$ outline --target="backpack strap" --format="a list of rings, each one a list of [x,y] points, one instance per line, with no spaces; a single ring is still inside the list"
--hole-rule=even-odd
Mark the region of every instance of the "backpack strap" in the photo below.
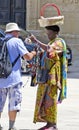
[[[14,66],[17,61],[20,57],[20,53],[14,61],[13,63],[12,61],[12,68]]]
[[[3,40],[3,41],[7,41],[6,42],[12,38],[14,37],[12,36],[8,37],[6,39],[6,36]]]
[[[15,64],[20,57],[20,53],[14,61],[13,63],[12,61],[12,66],[13,68]],[[10,37],[8,37],[3,40],[6,41],[6,42],[12,38],[14,37],[12,36]],[[6,46],[7,48],[7,45]]]

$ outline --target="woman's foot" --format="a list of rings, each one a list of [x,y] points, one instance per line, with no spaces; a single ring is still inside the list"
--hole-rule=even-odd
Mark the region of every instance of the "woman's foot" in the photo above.
[[[53,124],[49,122],[47,124],[47,128],[43,130],[58,130],[56,126],[56,124]]]
[[[59,129],[52,127],[50,127],[45,129],[43,130],[57,130]]]
[[[55,124],[52,124],[48,122],[47,124],[39,129],[37,130],[59,130],[57,129]]]

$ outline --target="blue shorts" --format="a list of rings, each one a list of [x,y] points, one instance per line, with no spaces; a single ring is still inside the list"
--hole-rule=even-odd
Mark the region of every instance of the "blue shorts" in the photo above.
[[[12,111],[15,110],[20,111],[22,98],[22,94],[21,90],[22,88],[20,84],[17,85],[13,87],[7,88],[0,88],[0,112],[2,112],[6,101],[8,95],[9,104],[8,105],[8,111]]]

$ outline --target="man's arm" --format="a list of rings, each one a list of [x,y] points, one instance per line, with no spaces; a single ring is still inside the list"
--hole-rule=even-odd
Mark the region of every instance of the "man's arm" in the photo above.
[[[36,51],[32,51],[27,53],[22,57],[27,60],[30,60],[36,55]]]

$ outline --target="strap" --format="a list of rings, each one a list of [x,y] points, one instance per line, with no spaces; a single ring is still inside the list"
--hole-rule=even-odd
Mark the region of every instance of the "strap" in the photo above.
[[[16,63],[20,56],[20,54],[19,54],[12,64],[12,67],[14,67],[15,63]]]
[[[19,58],[20,57],[20,53],[14,61],[13,63],[12,61],[12,67],[13,67]],[[14,37],[12,36],[10,37],[8,37],[3,40],[6,41],[6,42],[12,38]]]
[[[12,38],[14,37],[12,36],[8,37],[7,38],[5,37],[3,41],[7,41],[6,42]]]

